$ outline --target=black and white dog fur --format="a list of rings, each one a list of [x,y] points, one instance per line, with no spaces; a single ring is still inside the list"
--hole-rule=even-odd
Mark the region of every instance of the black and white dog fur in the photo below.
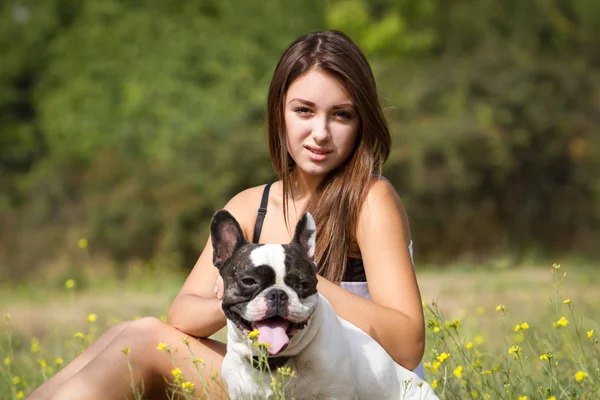
[[[211,223],[211,234],[214,253],[213,261],[224,281],[223,310],[227,318],[227,353],[223,361],[222,374],[232,399],[272,398],[270,373],[259,373],[254,360],[260,353],[248,337],[250,330],[259,329],[258,341],[269,345],[269,359],[273,364],[291,368],[295,373],[286,387],[286,398],[307,399],[437,399],[430,386],[414,373],[398,365],[376,341],[354,325],[338,317],[326,299],[317,292],[317,272],[315,264],[315,248],[316,228],[311,214],[305,213],[297,225],[294,238],[289,244],[250,244],[245,238],[239,224],[229,212],[222,210],[215,214]],[[263,381],[257,383],[257,377],[262,377]]]

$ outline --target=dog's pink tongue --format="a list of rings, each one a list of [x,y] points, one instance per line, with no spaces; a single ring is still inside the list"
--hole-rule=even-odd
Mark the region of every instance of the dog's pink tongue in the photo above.
[[[268,343],[269,345],[268,351],[272,355],[277,354],[289,341],[286,331],[290,323],[284,320],[272,321],[261,321],[256,323],[256,327],[259,331],[258,341],[261,343]]]

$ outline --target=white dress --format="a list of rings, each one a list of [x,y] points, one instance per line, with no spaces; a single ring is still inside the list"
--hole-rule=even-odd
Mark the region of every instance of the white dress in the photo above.
[[[340,286],[345,289],[365,299],[370,300],[370,296],[367,282],[341,282]],[[424,379],[424,373],[423,360],[417,367],[417,368],[413,370],[421,379]],[[413,250],[413,245],[412,240],[409,244],[409,251],[414,267]]]

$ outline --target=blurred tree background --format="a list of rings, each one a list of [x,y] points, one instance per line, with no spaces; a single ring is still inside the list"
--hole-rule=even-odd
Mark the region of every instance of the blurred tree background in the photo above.
[[[176,0],[168,1],[0,0],[0,281],[44,277],[50,265],[77,263],[74,249],[80,236],[89,239],[91,259],[102,259],[121,270],[133,260],[190,269],[204,246],[211,215],[239,190],[273,180],[266,147],[265,105],[268,83],[281,52],[295,37],[310,31],[334,28],[344,30],[362,47],[371,62],[393,134],[393,150],[384,172],[399,192],[407,207],[420,263],[480,262],[505,257],[514,265],[528,260],[572,256],[597,260],[600,225],[600,4],[597,0],[265,0],[256,3],[240,0]]]

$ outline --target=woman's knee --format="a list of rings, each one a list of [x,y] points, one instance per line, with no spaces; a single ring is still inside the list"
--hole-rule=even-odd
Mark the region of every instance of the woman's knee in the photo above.
[[[163,336],[166,332],[170,332],[174,329],[156,318],[152,317],[144,317],[139,319],[130,321],[127,322],[125,327],[122,332],[123,337],[134,339],[137,345],[152,345],[156,346],[158,343],[158,339]]]

